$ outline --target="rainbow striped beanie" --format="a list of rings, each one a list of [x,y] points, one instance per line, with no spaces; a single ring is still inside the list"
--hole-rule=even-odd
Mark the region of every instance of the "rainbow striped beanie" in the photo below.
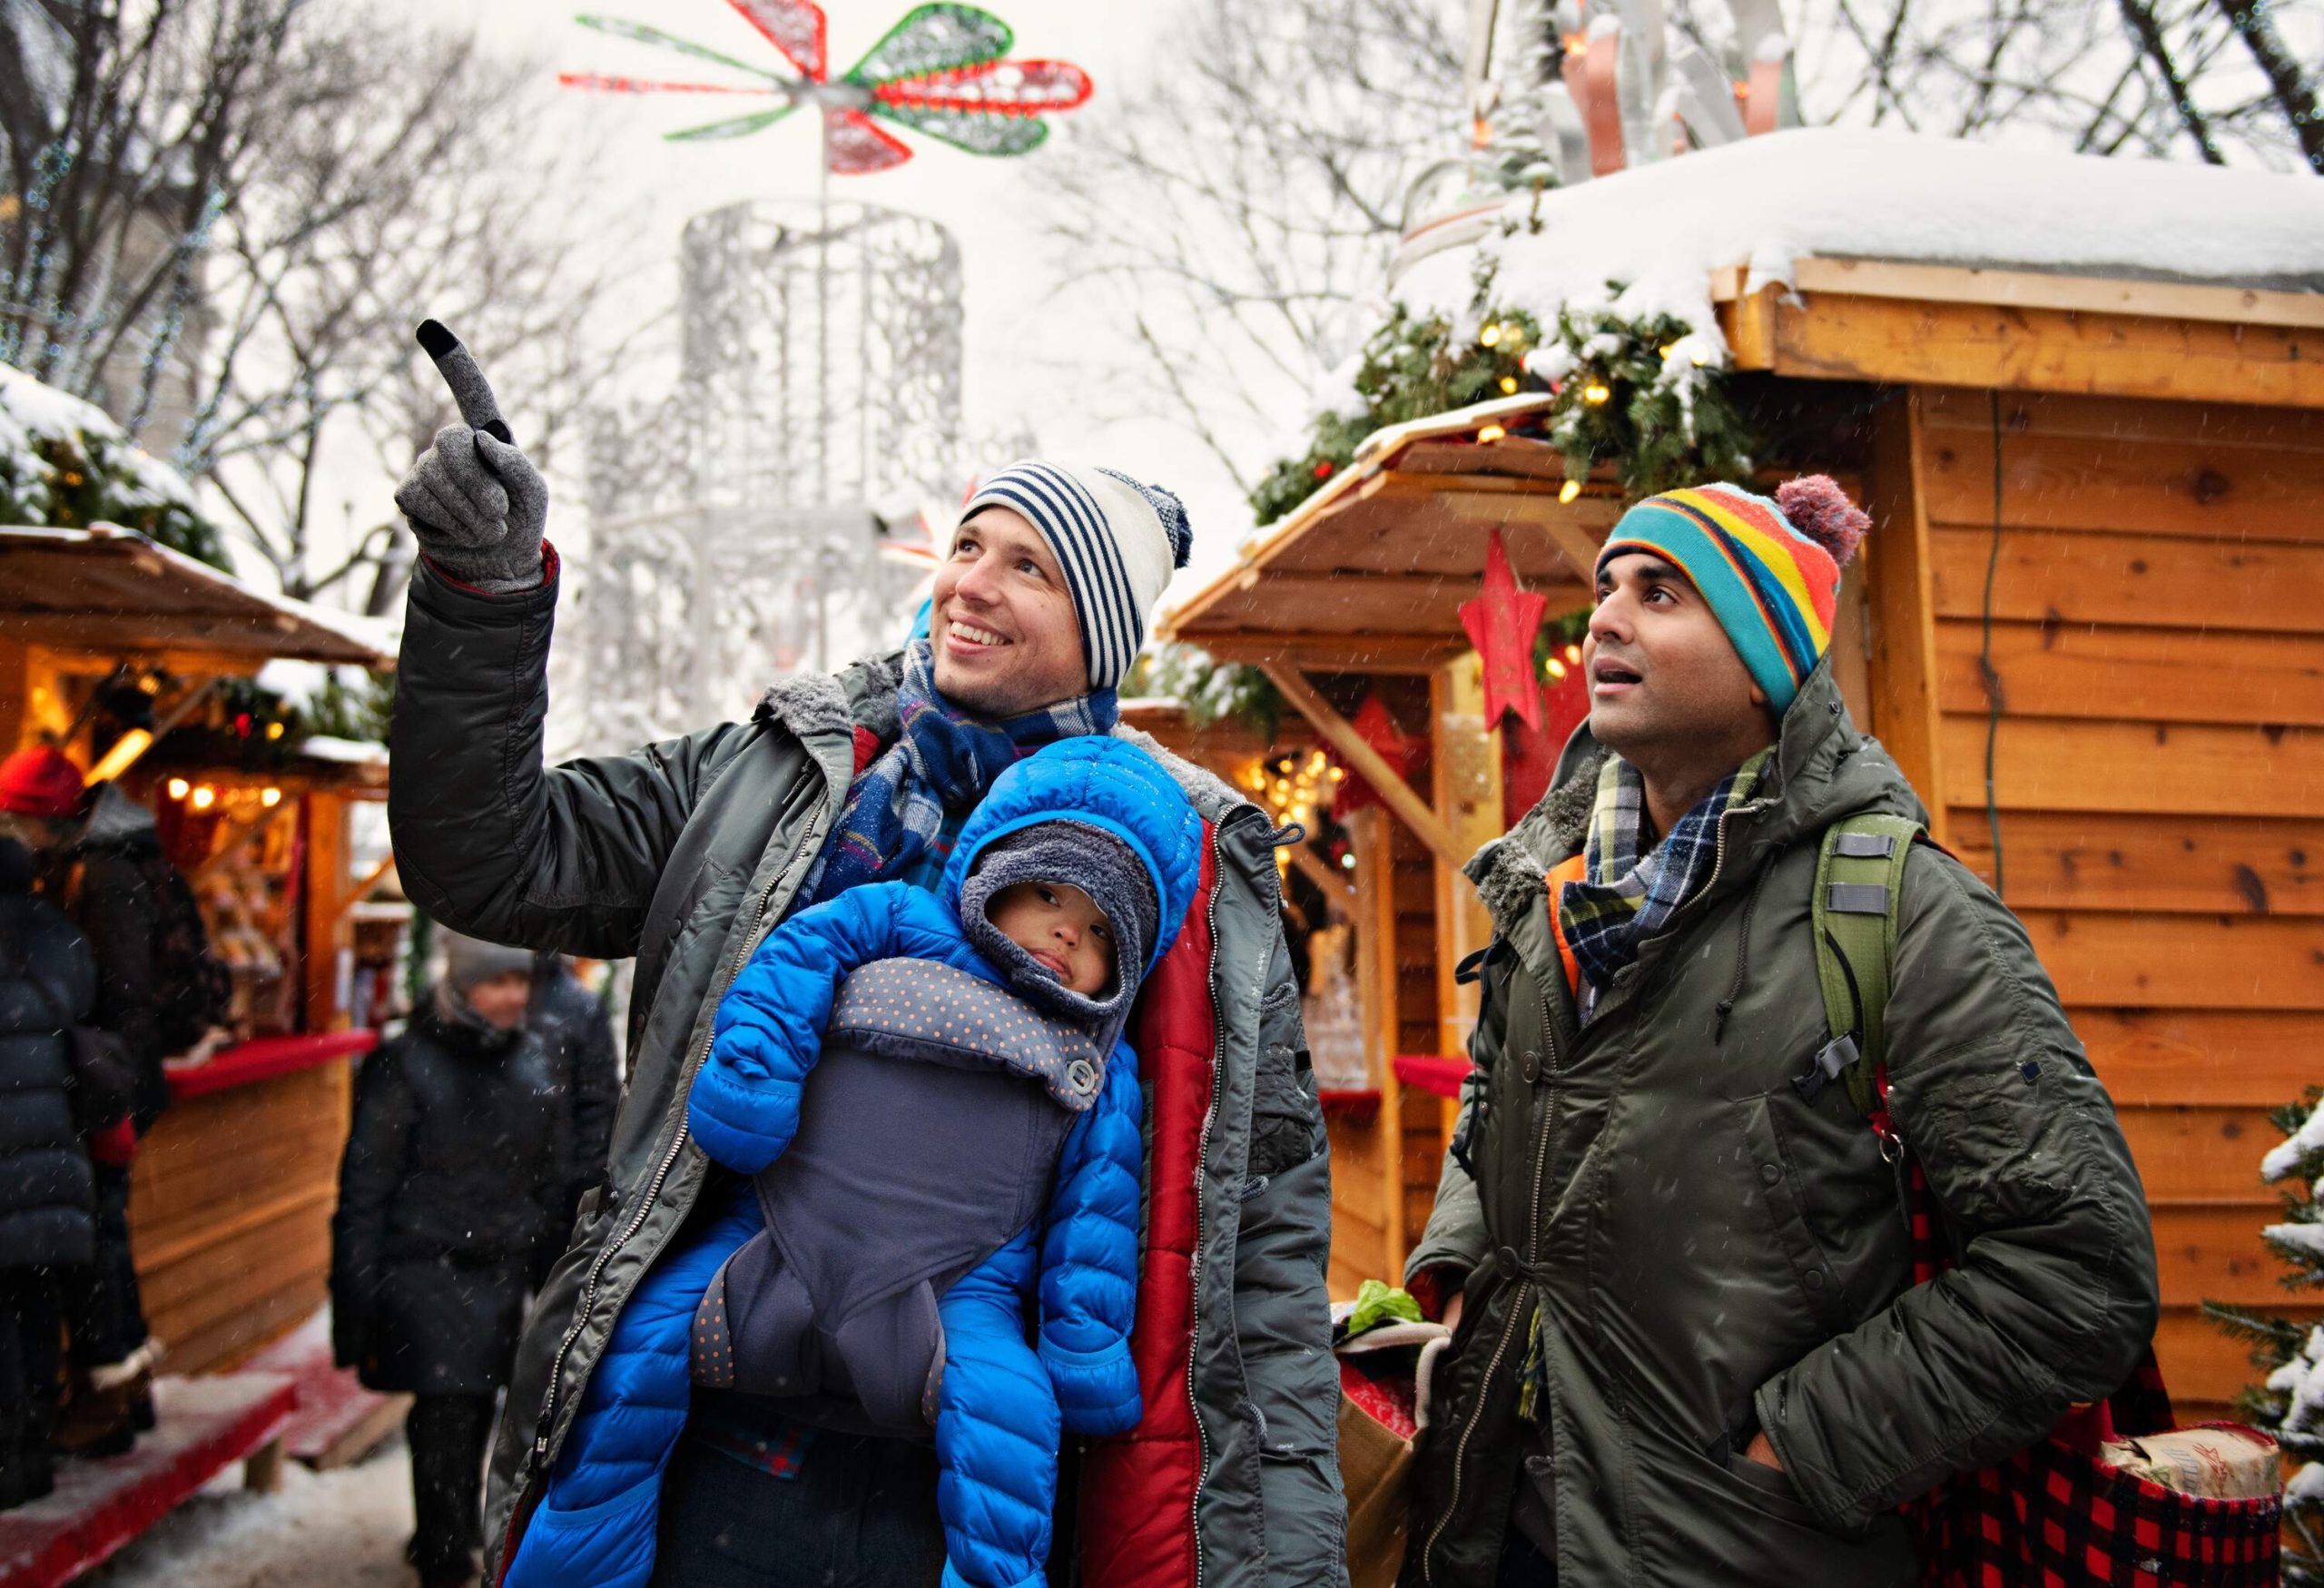
[[[1812,476],[1787,482],[1771,500],[1721,483],[1668,491],[1639,502],[1622,516],[1599,555],[1597,570],[1620,555],[1647,551],[1684,571],[1710,606],[1755,682],[1766,692],[1777,716],[1787,710],[1830,645],[1841,569],[1852,557],[1870,520],[1827,476]]]

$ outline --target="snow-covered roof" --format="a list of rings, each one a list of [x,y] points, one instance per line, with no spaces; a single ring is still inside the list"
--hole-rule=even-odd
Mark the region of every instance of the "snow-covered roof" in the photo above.
[[[2324,291],[2324,184],[2311,176],[2067,153],[1846,127],[1783,131],[1667,160],[1480,211],[1416,234],[1401,257],[1393,295],[1413,309],[1460,320],[1470,305],[1480,250],[1499,261],[1492,298],[1504,308],[1552,308],[1575,298],[1603,300],[1609,281],[1623,283],[1629,313],[1663,309],[1697,326],[1709,323],[1709,277],[1737,266],[1749,272],[1745,290],[1790,280],[1795,261],[1816,256],[2211,283],[2299,291]]]
[[[293,747],[295,753],[305,757],[349,765],[386,765],[389,760],[388,747],[376,742],[354,740],[330,735],[311,735],[299,740]]]
[[[0,452],[28,452],[34,438],[45,438],[77,442],[84,437],[100,437],[115,445],[115,457],[134,477],[131,496],[154,505],[174,503],[198,511],[195,495],[182,475],[134,446],[120,425],[95,405],[56,390],[12,367],[0,364]]]
[[[0,525],[0,619],[15,634],[49,643],[114,647],[179,646],[265,657],[284,656],[377,668],[393,665],[393,636],[377,620],[256,589],[215,568],[131,530],[102,523],[84,529]]]

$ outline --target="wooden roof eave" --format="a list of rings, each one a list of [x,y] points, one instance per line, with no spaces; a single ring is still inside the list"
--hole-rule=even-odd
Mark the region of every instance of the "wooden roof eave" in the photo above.
[[[368,621],[253,588],[215,568],[140,535],[113,526],[98,524],[85,528],[0,526],[0,626],[10,637],[56,649],[216,658],[220,672],[247,672],[256,662],[281,657],[380,668],[393,666],[395,656]]]
[[[1549,394],[1530,391],[1382,428],[1360,443],[1354,461],[1279,521],[1247,542],[1236,562],[1171,612],[1158,626],[1163,637],[1200,646],[1221,660],[1280,663],[1311,670],[1427,672],[1468,648],[1461,633],[1434,627],[1347,634],[1270,627],[1263,631],[1203,625],[1221,619],[1220,607],[1263,583],[1287,595],[1334,575],[1295,571],[1285,565],[1324,526],[1354,504],[1412,479],[1418,493],[1459,500],[1492,501],[1507,521],[1548,521],[1517,503],[1530,485],[1521,476],[1402,475],[1396,466],[1415,446],[1457,438],[1465,439],[1483,426],[1538,412],[1552,400]],[[1365,574],[1369,585],[1412,576]],[[1532,498],[1546,504],[1551,497],[1533,490]],[[1567,555],[1582,555],[1578,542]]]
[[[1796,261],[1790,288],[1770,283],[1753,291],[1741,266],[1713,271],[1710,297],[1738,368],[1790,378],[2324,409],[2324,293],[2244,286],[1874,260],[1808,258]]]

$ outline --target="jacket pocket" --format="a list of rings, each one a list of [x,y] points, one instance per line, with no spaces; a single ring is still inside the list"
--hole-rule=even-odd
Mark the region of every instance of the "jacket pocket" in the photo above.
[[[1730,1449],[1724,1452],[1720,1464],[1727,1475],[1736,1484],[1752,1491],[1752,1502],[1784,1519],[1813,1526],[1823,1526],[1813,1511],[1799,1495],[1787,1474],[1754,1460],[1742,1452]]]
[[[1320,1107],[1306,1051],[1278,1043],[1266,1043],[1261,1047],[1253,1098],[1251,1135],[1247,1175],[1255,1181],[1271,1178],[1313,1158],[1323,1147]]]
[[[1821,1327],[1836,1336],[1853,1324],[1840,1276],[1805,1218],[1795,1163],[1774,1116],[1774,1100],[1765,1094],[1740,1102],[1748,1172],[1756,1179],[1760,1206],[1774,1241],[1790,1267],[1797,1292]]]

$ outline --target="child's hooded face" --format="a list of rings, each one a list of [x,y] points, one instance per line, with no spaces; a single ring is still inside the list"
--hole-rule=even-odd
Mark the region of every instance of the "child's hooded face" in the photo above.
[[[1098,998],[1111,981],[1115,962],[1115,935],[1111,923],[1085,892],[1069,883],[1036,880],[1014,883],[996,893],[985,910],[992,927],[1051,971],[1068,991],[1087,998]]]

